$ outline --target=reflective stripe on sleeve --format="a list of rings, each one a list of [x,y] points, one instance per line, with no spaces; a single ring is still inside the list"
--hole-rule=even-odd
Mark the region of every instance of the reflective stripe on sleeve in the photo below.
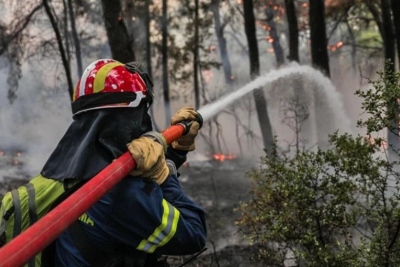
[[[154,253],[155,249],[164,245],[174,236],[176,232],[180,214],[179,211],[165,200],[163,199],[162,203],[163,207],[163,214],[161,223],[155,230],[147,239],[143,239],[136,249],[150,253]]]
[[[15,208],[14,215],[14,230],[13,235],[14,237],[21,233],[22,216],[21,211],[21,205],[19,197],[19,194],[17,189],[15,189],[11,191],[12,198],[13,200],[13,204]]]
[[[0,237],[5,231],[5,218],[4,220],[5,213],[6,213],[4,204],[1,201],[0,204]],[[0,245],[1,247],[1,242]]]
[[[28,196],[29,217],[30,221],[30,225],[33,225],[38,219],[35,202],[35,189],[33,185],[34,184],[29,183],[24,186],[26,188]]]

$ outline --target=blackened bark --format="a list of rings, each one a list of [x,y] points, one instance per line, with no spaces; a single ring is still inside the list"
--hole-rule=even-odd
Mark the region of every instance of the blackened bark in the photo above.
[[[266,9],[265,11],[266,15],[266,20],[270,29],[269,32],[270,36],[272,39],[272,44],[274,51],[275,56],[277,63],[278,66],[283,65],[285,61],[284,57],[284,53],[282,47],[280,43],[279,37],[274,19],[275,15],[275,12],[272,5],[269,5]]]
[[[58,28],[57,22],[52,9],[48,1],[49,0],[43,0],[43,3],[46,13],[48,16],[57,39],[58,46],[63,64],[64,69],[65,71],[67,82],[69,95],[72,102],[73,96],[73,85],[71,75],[70,66],[68,61],[68,57],[65,50],[62,38],[59,27]]]
[[[289,53],[288,58],[290,61],[294,61],[299,62],[299,39],[298,24],[295,5],[294,4],[294,0],[285,0],[286,14],[288,23],[289,39]]]
[[[165,127],[168,127],[170,123],[171,116],[171,112],[169,92],[169,88],[168,67],[168,29],[167,6],[167,0],[163,0],[162,3],[162,26],[161,24],[162,30],[162,63],[163,75],[162,73],[163,81],[163,92],[165,112]]]
[[[135,56],[132,47],[132,41],[129,35],[125,24],[122,15],[122,8],[120,0],[101,0],[102,4],[104,21],[112,56],[112,58],[123,63],[127,63],[135,60]]]
[[[327,48],[327,43],[325,19],[325,11],[324,0],[309,0],[309,21],[310,33],[311,47],[312,65],[329,77],[330,75],[329,60]],[[319,147],[322,149],[326,149],[329,145],[328,135],[333,133],[327,123],[330,117],[330,115],[326,108],[326,104],[329,99],[326,99],[327,95],[323,93],[317,85],[314,85],[314,103],[316,127],[316,133]]]
[[[195,110],[199,109],[200,105],[200,100],[199,83],[198,79],[199,67],[199,0],[195,0],[195,8],[194,29],[194,40],[193,51],[194,57],[193,64],[194,86],[195,106]]]
[[[397,47],[398,64],[400,68],[400,1],[398,0],[391,0],[391,7],[393,16],[393,20],[395,36]]]
[[[253,0],[247,0],[243,2],[244,16],[245,30],[248,43],[249,52],[250,68],[250,74],[252,79],[253,79],[260,75],[260,69],[259,56],[258,45],[256,35],[255,19],[254,15],[253,4]],[[272,151],[273,146],[273,142],[272,129],[267,110],[267,103],[262,89],[254,89],[253,94],[257,113],[263,140],[264,148],[269,155]]]
[[[388,80],[390,78],[390,74],[394,72],[395,68],[395,37],[393,31],[393,25],[391,15],[391,11],[390,7],[389,0],[381,0],[382,24],[382,34],[384,47],[385,69],[385,75]],[[399,128],[398,124],[399,122],[398,118],[394,118],[391,123],[391,128],[388,132],[388,143],[393,149],[389,150],[389,157],[391,160],[397,158],[397,153],[394,152],[400,149],[399,134]],[[397,99],[393,99],[392,101],[397,102]]]
[[[150,1],[152,0],[146,0],[145,5],[145,21],[146,41],[146,58],[147,72],[150,77],[152,77],[152,62],[151,43],[150,38],[151,34],[150,29],[151,18],[150,13]]]
[[[74,12],[73,7],[72,0],[68,0],[68,7],[70,19],[71,31],[73,41],[75,49],[75,55],[76,59],[78,76],[80,77],[82,74],[83,70],[81,54],[80,42],[76,27],[75,15]]]
[[[324,0],[309,0],[309,24],[310,30],[311,50],[312,62],[313,66],[321,71],[329,77],[330,75],[329,59],[328,55],[327,46],[326,27],[325,20],[325,9]]]
[[[393,26],[389,2],[391,0],[381,0],[382,20],[383,33],[384,53],[385,60],[386,62],[390,61],[392,63],[388,65],[386,65],[385,70],[390,72],[394,72],[395,52],[395,37],[393,31]]]
[[[150,4],[151,0],[146,0],[145,3],[145,29],[146,35],[145,33],[146,39],[146,61],[147,71],[148,75],[152,78],[153,77],[152,72],[152,58],[151,47],[152,47],[150,39],[151,35],[150,28],[151,19],[150,12]],[[160,132],[160,128],[158,126],[155,119],[152,120],[153,126],[153,130]],[[154,106],[153,104],[150,108],[150,113],[153,118],[154,109]]]

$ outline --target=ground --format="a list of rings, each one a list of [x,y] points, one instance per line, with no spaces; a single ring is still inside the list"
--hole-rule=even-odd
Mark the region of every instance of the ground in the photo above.
[[[209,160],[196,162],[193,162],[180,168],[180,178],[181,184],[185,192],[205,209],[206,213],[208,232],[207,250],[195,259],[184,265],[188,267],[200,267],[204,266],[211,267],[225,267],[238,266],[254,267],[265,266],[260,263],[256,263],[251,260],[255,254],[255,248],[247,245],[242,236],[238,231],[235,225],[235,220],[239,215],[235,210],[239,203],[249,199],[250,181],[246,174],[249,169],[247,165],[237,159],[232,161],[226,161],[222,162]],[[16,187],[25,182],[25,179],[6,178],[0,186],[0,195],[2,195],[7,191]],[[169,257],[168,260],[172,267],[178,267],[191,257],[188,256],[184,257]]]

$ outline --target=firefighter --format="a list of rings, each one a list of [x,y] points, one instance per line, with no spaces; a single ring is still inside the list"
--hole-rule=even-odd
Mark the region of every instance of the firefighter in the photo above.
[[[160,260],[160,255],[187,255],[195,253],[203,249],[206,242],[206,230],[205,215],[203,209],[186,195],[179,184],[177,169],[186,159],[186,154],[195,149],[195,138],[198,134],[199,124],[196,120],[197,113],[190,107],[181,108],[171,119],[171,125],[187,120],[192,121],[189,132],[166,148],[156,140],[161,137],[152,131],[152,121],[148,111],[153,99],[152,81],[136,62],[124,64],[111,59],[102,59],[89,64],[77,84],[74,93],[72,106],[74,119],[41,171],[41,176],[62,181],[67,185],[77,180],[88,180],[128,150],[138,166],[129,175],[109,191],[72,225],[55,240],[53,258],[48,256],[42,265],[65,266],[169,266],[165,260]]]

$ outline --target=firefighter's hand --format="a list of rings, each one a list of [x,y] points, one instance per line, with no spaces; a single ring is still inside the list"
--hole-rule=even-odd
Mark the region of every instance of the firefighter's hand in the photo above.
[[[165,158],[163,146],[160,144],[147,137],[141,137],[130,142],[127,146],[129,151],[136,163],[136,167],[131,173],[132,176],[140,176],[152,179],[159,184],[162,184],[166,179],[168,175],[169,171]]]
[[[171,119],[171,125],[174,125],[182,121],[192,121],[190,127],[189,132],[178,139],[171,144],[174,149],[180,150],[191,151],[195,150],[195,139],[198,134],[200,126],[198,122],[196,121],[197,117],[197,112],[193,108],[189,107],[183,107],[174,114]]]

